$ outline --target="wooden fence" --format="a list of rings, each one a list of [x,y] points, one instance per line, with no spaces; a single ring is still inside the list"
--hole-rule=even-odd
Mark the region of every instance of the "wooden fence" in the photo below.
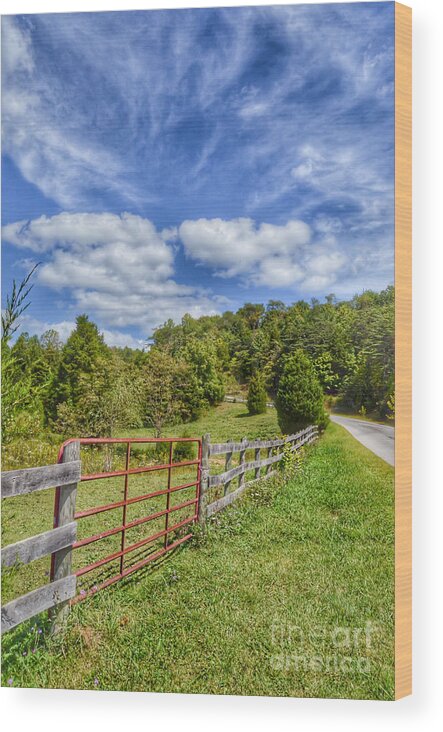
[[[73,441],[66,446],[61,464],[11,471],[2,473],[1,499],[11,499],[17,496],[56,487],[58,495],[54,529],[17,542],[2,549],[1,562],[3,567],[12,567],[27,564],[48,555],[52,556],[52,580],[47,584],[9,602],[1,608],[1,633],[7,631],[40,613],[53,608],[53,631],[58,631],[63,627],[69,608],[69,601],[76,596],[76,577],[72,570],[72,554],[77,532],[77,525],[74,517],[75,499],[78,483],[81,479],[80,441]],[[211,443],[209,434],[203,437],[201,462],[198,518],[201,523],[239,498],[250,485],[260,479],[269,477],[275,473],[275,466],[282,458],[287,444],[293,453],[318,438],[317,426],[311,426],[293,435],[275,440],[249,440],[245,437],[241,442]],[[220,473],[214,472],[216,462],[220,466],[219,456],[224,456],[224,471]],[[239,464],[233,467],[232,462],[234,454],[239,454]],[[254,451],[254,460],[246,460],[247,451]],[[234,479],[238,481],[236,489],[230,490]],[[253,473],[253,479],[246,481],[247,472]],[[262,457],[262,451],[266,451],[266,457]]]
[[[59,487],[61,495],[60,510],[56,528],[12,544],[2,549],[1,562],[3,567],[26,564],[51,554],[55,559],[57,571],[53,581],[6,604],[1,610],[1,633],[13,628],[19,624],[43,611],[59,606],[61,612],[76,592],[76,577],[71,572],[71,560],[72,546],[76,539],[76,523],[66,510],[69,501],[69,497],[76,488],[81,475],[81,464],[79,459],[61,464],[6,472],[2,474],[1,499],[9,499],[36,491]]]
[[[230,403],[242,403],[246,404],[247,403],[247,399],[246,399],[239,397],[228,395],[224,397],[224,401]],[[272,408],[276,407],[275,406],[274,402],[270,401],[267,401],[269,402],[266,402],[266,407]]]
[[[199,519],[202,524],[212,515],[229,505],[239,498],[250,485],[262,478],[268,478],[276,472],[274,466],[282,459],[285,445],[289,444],[291,452],[296,452],[302,447],[316,440],[318,436],[318,426],[312,425],[297,433],[280,439],[272,440],[249,440],[245,437],[241,442],[211,443],[209,435],[204,435],[202,443],[202,460],[199,515]],[[224,472],[211,474],[211,464],[210,457],[225,455]],[[215,488],[224,494],[211,501],[211,494]],[[246,452],[254,450],[254,460],[246,461]],[[232,467],[233,454],[239,454],[238,466]],[[246,482],[246,473],[253,470],[254,477]],[[236,478],[238,482],[235,490],[230,490],[231,484]],[[266,457],[261,456],[262,450],[267,452]]]

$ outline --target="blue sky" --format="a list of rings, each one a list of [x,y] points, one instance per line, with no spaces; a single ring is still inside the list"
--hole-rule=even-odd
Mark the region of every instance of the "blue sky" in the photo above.
[[[289,302],[334,293],[342,299],[368,288],[380,289],[393,282],[394,238],[394,3],[379,3],[9,16],[2,19],[2,110],[3,122],[2,193],[3,291],[39,260],[31,304],[22,327],[35,334],[55,326],[65,338],[77,314],[85,311],[98,323],[109,343],[135,345],[168,317],[178,321],[186,311],[197,315],[237,308],[246,301],[263,302],[273,298]]]

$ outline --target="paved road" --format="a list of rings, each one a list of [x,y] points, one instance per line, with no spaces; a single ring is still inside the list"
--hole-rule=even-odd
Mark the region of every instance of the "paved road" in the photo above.
[[[362,420],[335,415],[330,415],[332,421],[341,425],[345,428],[362,444],[378,456],[391,465],[394,465],[394,428],[389,426]]]

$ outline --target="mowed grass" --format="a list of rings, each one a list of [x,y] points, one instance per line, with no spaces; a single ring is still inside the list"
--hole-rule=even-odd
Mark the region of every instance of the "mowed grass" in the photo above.
[[[75,606],[70,615],[65,639],[56,641],[25,626],[4,636],[3,683],[16,686],[198,693],[393,699],[394,686],[393,610],[394,606],[394,469],[366,450],[338,425],[331,424],[317,444],[307,450],[300,471],[292,478],[263,481],[252,488],[245,500],[220,515],[204,537],[198,531],[193,541],[157,564]]]
[[[230,440],[239,441],[242,437],[267,439],[280,434],[275,408],[268,408],[264,414],[251,416],[248,413],[246,404],[225,402],[210,410],[199,419],[191,423],[176,425],[165,428],[165,436],[183,437],[198,436],[209,433],[212,442],[221,442]],[[148,429],[132,430],[122,433],[122,436],[142,437],[154,435],[153,431]]]

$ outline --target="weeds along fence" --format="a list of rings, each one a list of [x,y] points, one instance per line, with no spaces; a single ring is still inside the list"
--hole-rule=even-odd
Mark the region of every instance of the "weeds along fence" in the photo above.
[[[293,434],[280,439],[270,440],[249,440],[245,437],[241,442],[211,443],[209,434],[204,436],[202,442],[202,454],[199,519],[202,524],[211,516],[236,501],[250,485],[263,478],[268,478],[276,472],[275,467],[283,458],[285,447],[289,445],[290,452],[297,452],[303,447],[313,442],[318,436],[318,428],[315,424]],[[238,455],[238,464],[233,467],[234,455]]]
[[[131,464],[131,443],[158,442],[162,440],[148,439],[101,440],[124,444],[123,466],[109,466],[104,473],[82,475],[82,461],[80,457],[80,443],[101,442],[87,439],[67,441],[62,448],[62,461],[55,465],[2,472],[2,499],[10,499],[56,488],[54,528],[2,548],[1,567],[13,568],[51,556],[51,572],[49,582],[8,602],[1,608],[1,633],[7,631],[45,611],[51,611],[53,633],[63,628],[72,603],[123,578],[191,538],[192,532],[186,534],[186,525],[198,522],[202,525],[213,515],[238,500],[250,485],[275,473],[277,465],[288,451],[294,453],[318,438],[317,426],[310,426],[296,434],[273,440],[250,440],[243,438],[240,442],[212,443],[209,435],[200,438],[167,438],[168,456],[157,461],[145,456],[143,466]],[[103,480],[112,488],[116,479],[124,480],[123,499],[83,510],[76,510],[77,489],[81,482],[93,480],[92,486]],[[118,550],[78,568],[73,561],[73,550],[88,548],[113,537],[121,543]],[[77,540],[78,521],[117,510],[123,510],[123,518],[110,528],[98,525],[90,528],[100,532]],[[101,570],[111,562],[117,562],[119,568],[116,574],[85,593],[78,581],[90,570]],[[152,521],[164,522],[145,537],[136,536],[137,541],[128,544],[125,540],[127,533],[148,525],[157,526]],[[181,453],[187,445],[178,444],[173,451],[173,443],[196,443],[197,459],[185,459]],[[149,474],[149,480],[141,485],[142,493],[131,494],[128,482]],[[173,480],[176,469],[196,470],[196,476]],[[135,563],[127,567],[123,564],[127,556],[143,550],[149,552],[142,558],[135,556]],[[141,509],[141,515],[133,518],[127,513],[132,506],[143,505],[146,500],[150,508]],[[191,497],[184,501],[179,497],[191,491]],[[161,475],[166,476],[164,486]]]

